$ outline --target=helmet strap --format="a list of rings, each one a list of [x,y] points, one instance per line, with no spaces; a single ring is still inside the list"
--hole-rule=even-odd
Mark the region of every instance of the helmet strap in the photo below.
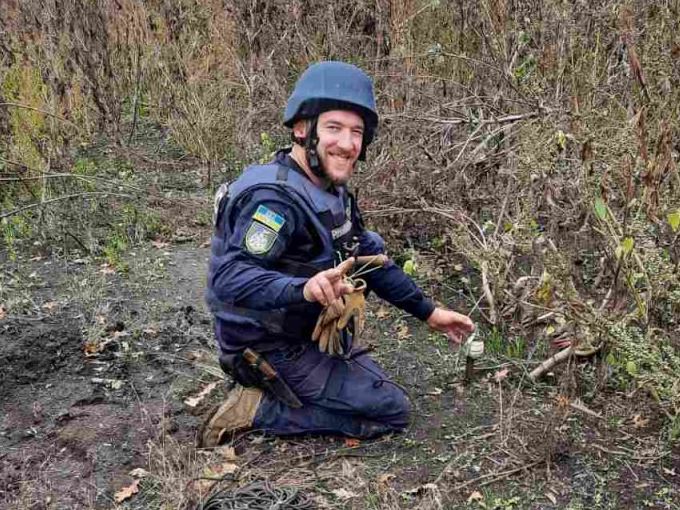
[[[319,157],[317,149],[319,139],[317,131],[318,117],[314,117],[309,124],[304,143],[305,150],[308,164],[312,172],[320,179],[327,180],[327,176],[323,167],[323,165]]]
[[[327,185],[329,181],[317,151],[317,147],[319,140],[317,130],[318,117],[314,117],[309,120],[305,137],[299,137],[292,133],[291,134],[292,141],[300,146],[304,147],[308,166],[314,175]]]

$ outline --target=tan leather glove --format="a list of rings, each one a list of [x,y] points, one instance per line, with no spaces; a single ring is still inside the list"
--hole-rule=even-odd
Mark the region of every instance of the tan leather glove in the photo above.
[[[311,339],[319,343],[319,350],[330,354],[341,352],[339,331],[337,328],[337,321],[344,311],[345,304],[342,298],[338,298],[329,305],[323,309],[318,319]]]
[[[341,330],[347,327],[351,319],[354,318],[353,344],[356,346],[361,346],[361,334],[365,326],[365,300],[364,291],[367,285],[363,280],[359,280],[358,284],[352,293],[343,296],[345,304],[344,309],[337,323],[337,328]]]
[[[348,326],[350,320],[355,317],[353,343],[359,346],[358,339],[360,334],[364,327],[365,321],[365,300],[363,292],[367,285],[360,279],[353,292],[335,300],[321,312],[311,339],[319,343],[319,350],[330,355],[344,354],[341,343],[341,331]]]

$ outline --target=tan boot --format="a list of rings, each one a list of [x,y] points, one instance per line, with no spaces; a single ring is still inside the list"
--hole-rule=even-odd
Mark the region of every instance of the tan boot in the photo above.
[[[238,432],[252,427],[253,421],[264,392],[258,388],[248,388],[238,385],[228,393],[226,400],[207,418],[200,432],[199,446],[204,448],[217,446],[225,434]]]

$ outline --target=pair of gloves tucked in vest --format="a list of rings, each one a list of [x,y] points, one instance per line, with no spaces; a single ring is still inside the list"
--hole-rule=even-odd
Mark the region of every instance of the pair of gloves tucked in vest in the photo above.
[[[365,324],[365,302],[364,291],[367,284],[362,280],[355,280],[352,292],[337,299],[323,309],[319,317],[312,335],[312,340],[318,342],[320,351],[332,355],[344,355],[341,339],[341,331],[349,325],[350,320],[354,319],[353,332],[353,345],[358,346],[358,340]]]

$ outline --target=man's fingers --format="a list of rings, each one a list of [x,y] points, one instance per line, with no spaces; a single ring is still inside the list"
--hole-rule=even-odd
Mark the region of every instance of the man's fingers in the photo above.
[[[353,292],[355,287],[341,280],[334,283],[334,290],[337,297],[341,297],[342,296]]]
[[[447,334],[449,340],[453,343],[457,345],[461,344],[462,342],[462,337],[459,333],[452,331],[448,331]]]
[[[312,295],[310,301],[315,302],[321,302],[324,298],[324,294],[318,282],[312,279],[309,283],[309,293]]]
[[[323,293],[324,299],[320,301],[322,305],[326,306],[334,301],[336,298],[335,292],[332,284],[328,280],[324,279],[319,279],[318,283]]]
[[[339,279],[340,278],[344,277],[349,270],[353,267],[355,261],[354,257],[350,257],[337,266],[334,270],[337,274]]]

